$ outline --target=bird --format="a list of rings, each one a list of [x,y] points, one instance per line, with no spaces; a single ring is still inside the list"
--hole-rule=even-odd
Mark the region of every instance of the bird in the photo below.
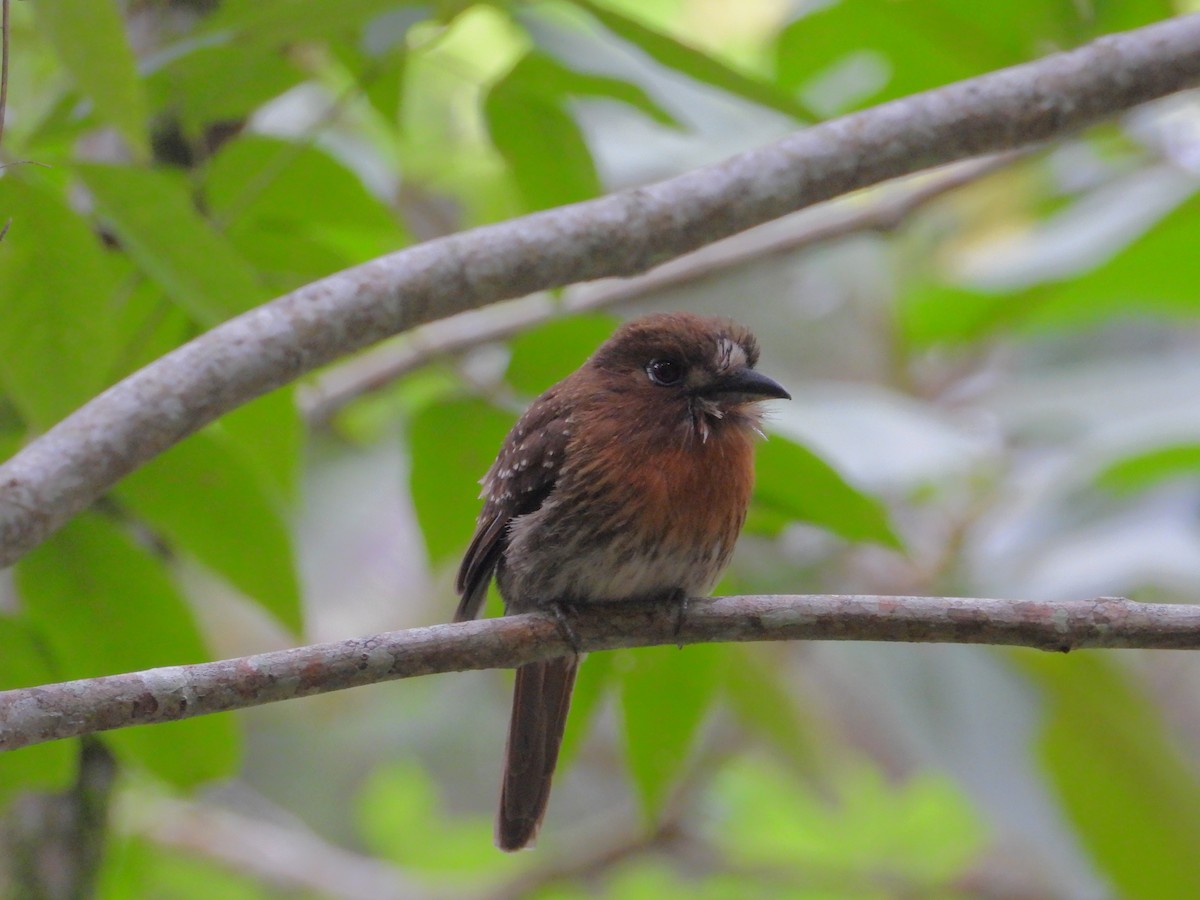
[[[729,560],[746,516],[754,478],[754,440],[762,435],[760,401],[791,398],[778,382],[755,370],[760,351],[753,333],[732,319],[680,312],[650,314],[622,324],[578,369],[540,395],[515,423],[481,482],[483,505],[457,575],[456,623],[477,617],[494,576],[507,613],[552,612],[565,624],[564,611],[587,605],[637,601],[677,603],[709,593]],[[512,852],[532,844],[544,816],[580,659],[579,652],[517,667],[495,835],[498,848]]]

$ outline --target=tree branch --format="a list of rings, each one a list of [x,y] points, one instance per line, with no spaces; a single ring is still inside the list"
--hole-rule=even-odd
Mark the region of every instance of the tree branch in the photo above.
[[[561,303],[539,294],[506,304],[501,309],[491,308],[473,311],[415,329],[400,346],[390,344],[322,373],[316,384],[301,392],[301,400],[309,425],[322,426],[353,401],[385,387],[435,359],[464,352],[484,343],[506,339],[560,316],[636,302],[662,292],[683,287],[856,234],[894,230],[915,213],[940,198],[1026,157],[1028,152],[1015,151],[951,165],[894,191],[887,191],[867,206],[845,200],[832,204],[822,217],[802,223],[782,234],[733,236],[678,258],[641,275],[615,282],[583,285],[569,292]]]
[[[417,245],[312,283],[221,325],[114,385],[0,466],[0,566],[11,564],[132,470],[217,417],[336,358],[433,319],[540,290],[602,277],[633,275],[706,244],[821,201],[892,178],[971,156],[1003,151],[1058,137],[1134,106],[1200,83],[1200,17],[1197,13],[1103,38],[1078,49],[906,98],[802,130],[775,143],[659,183]]]
[[[176,666],[0,692],[0,751],[137,724],[148,724],[237,709],[379,682],[445,672],[511,667],[572,652],[554,616],[528,614],[459,624],[431,626],[196,665]],[[843,640],[999,644],[1059,651],[1098,648],[1200,649],[1200,606],[1137,603],[1117,598],[1062,602],[844,595],[715,597],[691,602],[680,624],[676,605],[657,603],[627,603],[578,608],[571,613],[571,625],[583,652],[656,645],[779,640]]]

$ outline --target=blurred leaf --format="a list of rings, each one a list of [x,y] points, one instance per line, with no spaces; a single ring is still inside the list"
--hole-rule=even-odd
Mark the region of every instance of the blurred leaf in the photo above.
[[[598,653],[588,655],[586,660],[579,668],[575,687],[573,691],[567,726],[560,749],[558,767],[560,771],[568,767],[578,752],[589,731],[591,723],[617,677],[615,653]]]
[[[1195,848],[1200,845],[1200,789],[1195,770],[1172,740],[1154,702],[1137,688],[1110,656],[1086,652],[1067,656],[1027,651],[1010,654],[1020,670],[1042,689],[1045,702],[1045,723],[1040,742],[1041,758],[1083,845],[1090,850],[1094,864],[1110,877],[1117,895],[1127,898],[1150,898],[1200,896],[1200,868],[1196,864]]]
[[[590,151],[567,103],[579,97],[601,97],[624,102],[664,125],[677,126],[676,121],[639,86],[619,79],[574,71],[546,55],[533,51],[522,56],[506,75],[495,82],[484,101],[484,112],[493,144],[508,163],[527,209],[541,209],[587,199],[601,193],[601,186]]]
[[[999,330],[1022,330],[1033,333],[1086,327],[1123,315],[1194,318],[1200,311],[1200,294],[1189,279],[1179,277],[1178,260],[1189,258],[1200,223],[1200,195],[1194,195],[1126,246],[1077,276],[1006,293],[985,292],[955,285],[922,285],[909,292],[900,303],[899,318],[905,339],[917,346],[977,340]]]
[[[872,0],[843,0],[817,8],[794,21],[779,34],[776,50],[777,78],[783,86],[794,89],[853,54],[869,56],[883,67],[884,81],[861,92],[851,107],[882,102],[1036,57],[1047,43],[1060,40],[1076,16],[1072,3],[1066,0],[1014,0],[1001,4],[980,4],[972,0],[928,0],[879,3]]]
[[[0,430],[0,462],[6,461],[14,455],[23,445],[24,441],[24,437],[23,433],[12,431],[12,432]]]
[[[853,488],[829,465],[805,447],[777,435],[773,435],[757,449],[757,480],[753,500],[767,510],[784,514],[792,519],[820,526],[850,541],[870,541],[895,549],[902,549],[901,541],[890,527],[885,507],[877,500]]]
[[[353,71],[367,71],[371,77],[361,85],[365,97],[384,122],[395,125],[403,119],[403,105],[405,101],[410,54],[405,44],[401,42],[362,65],[353,66]]]
[[[414,415],[410,425],[410,450],[412,458],[410,487],[416,512],[431,560],[436,564],[461,556],[469,543],[481,505],[478,483],[491,464],[504,438],[515,421],[512,417],[479,400],[466,399],[433,405]]]
[[[195,324],[186,312],[171,302],[161,287],[153,281],[140,276],[127,255],[112,255],[127,266],[127,273],[116,295],[123,301],[114,322],[120,343],[107,380],[114,383],[136,370],[158,359],[195,335]]]
[[[719,825],[723,846],[735,865],[750,870],[800,871],[807,879],[841,886],[841,896],[875,895],[880,883],[908,885],[904,893],[920,897],[962,875],[983,847],[981,825],[964,797],[947,780],[928,776],[911,777],[904,785],[893,785],[877,770],[863,766],[849,766],[833,785],[835,797],[820,797],[772,761],[743,755],[721,773],[716,783],[725,817]]]
[[[113,492],[174,545],[189,552],[255,601],[295,634],[301,630],[302,621],[300,592],[289,534],[281,512],[273,501],[273,485],[266,491],[257,473],[215,433],[201,432],[176,445],[131,474],[116,486]],[[204,497],[202,507],[198,506],[197,497]]]
[[[24,791],[61,791],[71,783],[75,772],[78,747],[77,740],[61,740],[36,745],[18,750],[0,753],[0,812],[15,794]],[[0,691],[52,683],[56,680],[32,630],[21,619],[0,615],[0,681]]]
[[[396,0],[222,0],[217,10],[204,21],[205,30],[211,32],[231,32],[237,40],[275,46],[306,40],[321,40],[361,29],[371,18],[398,5]],[[426,6],[426,4],[409,2],[402,5]]]
[[[729,657],[727,646],[708,644],[685,647],[652,647],[620,652],[614,664],[620,674],[620,697],[624,723],[626,758],[646,814],[651,820],[657,816],[673,785],[683,771],[699,728],[713,704]]]
[[[544,209],[588,199],[600,194],[601,186],[590,151],[573,117],[564,110],[561,96],[543,91],[537,83],[528,81],[518,66],[491,88],[484,102],[484,111],[492,142],[511,168],[517,186],[527,210]]]
[[[66,680],[204,661],[207,655],[193,616],[167,575],[161,562],[146,553],[109,521],[93,513],[83,513],[16,564],[16,583],[22,606],[51,651],[56,677]],[[219,714],[159,725],[123,729],[106,734],[104,738],[122,758],[132,759],[160,777],[181,786],[231,774],[237,764],[238,742],[233,718]]]
[[[1138,492],[1175,478],[1183,477],[1200,478],[1200,443],[1185,443],[1161,447],[1118,460],[1099,473],[1096,478],[1097,486],[1115,493],[1128,494]]]
[[[536,396],[577,369],[603,341],[611,335],[619,321],[616,317],[602,314],[585,314],[558,318],[536,328],[522,332],[510,342],[512,354],[507,373],[507,380],[516,391],[527,396]]]
[[[198,322],[208,327],[269,299],[251,267],[197,211],[182,181],[163,172],[120,166],[84,164],[77,170],[94,196],[101,215],[111,223],[125,249],[147,275],[160,284],[167,293]]]
[[[1122,315],[1195,318],[1200,312],[1200,293],[1192,279],[1180,277],[1179,261],[1190,258],[1195,250],[1195,238],[1200,228],[1200,192],[1194,194],[1130,244],[1092,269],[1066,281],[1033,287],[1015,298],[1017,310],[1025,312],[1021,324],[1035,331],[1084,327]]]
[[[355,173],[321,150],[301,144],[254,135],[244,135],[226,144],[207,166],[205,173],[205,196],[216,220],[227,222],[230,240],[251,260],[262,268],[279,272],[287,288],[397,249],[411,240],[391,212],[368,191]]]
[[[572,70],[548,55],[531,50],[522,56],[505,78],[516,78],[529,90],[564,99],[590,97],[616,100],[632,107],[660,124],[675,128],[682,127],[676,119],[637,84],[619,78]]]
[[[365,446],[394,435],[396,421],[423,410],[435,403],[446,402],[461,397],[462,381],[457,372],[445,364],[436,362],[420,368],[378,390],[368,391],[337,410],[333,419],[338,434],[349,442]]]
[[[712,56],[623,14],[601,3],[590,0],[572,0],[573,4],[585,10],[611,32],[636,46],[661,65],[679,72],[693,79],[754,103],[783,113],[797,120],[811,120],[816,118],[801,102],[769,82],[760,80],[734,69]]]
[[[292,62],[287,54],[264,52],[261,47],[234,41],[223,43],[193,45],[188,51],[172,58],[153,72],[147,79],[147,87],[152,93],[156,108],[167,109],[178,116],[186,133],[195,138],[205,126],[215,123],[242,119],[270,100],[278,96],[302,80],[304,72]]]
[[[149,158],[146,100],[136,68],[136,61],[127,39],[120,9],[113,0],[38,0],[32,4],[40,28],[49,38],[63,66],[71,75],[79,90],[92,100],[100,117],[118,130],[138,160]]]
[[[1089,33],[1094,34],[1103,34],[1133,29],[1162,19],[1166,19],[1176,15],[1181,11],[1172,0],[1095,0],[1085,6],[1079,6],[1080,11],[1088,16]]]
[[[814,734],[814,725],[800,710],[796,701],[785,687],[779,671],[772,670],[766,657],[768,648],[729,645],[727,651],[730,659],[725,671],[725,693],[731,708],[748,727],[762,734],[787,759],[806,771],[811,771],[818,767],[821,748],[820,735]]]
[[[114,270],[85,222],[66,206],[60,195],[39,183],[13,174],[0,179],[0,209],[13,223],[0,245],[0,321],[0,381],[12,402],[28,422],[46,429],[102,389],[114,350],[115,338],[111,304],[116,285]]]
[[[288,386],[259,397],[222,416],[214,427],[229,438],[235,447],[255,469],[255,476],[260,486],[286,505],[297,500],[301,473],[301,456],[304,445],[305,427],[296,405],[294,387]]]
[[[104,858],[96,891],[97,900],[130,900],[134,898],[154,898],[174,900],[281,900],[284,894],[266,887],[257,879],[261,876],[230,870],[226,865],[197,856],[188,851],[172,849],[164,842],[150,838],[126,836],[125,829],[114,829],[106,844]],[[286,896],[295,900],[317,900],[314,894],[288,891]]]
[[[373,852],[406,868],[448,876],[470,876],[482,872],[507,870],[515,860],[497,853],[491,842],[492,825],[490,819],[481,817],[448,819],[443,812],[444,807],[426,770],[414,762],[396,762],[377,767],[365,780],[357,798],[357,820],[360,834]]]
[[[834,3],[816,4],[780,32],[775,47],[777,81],[786,89],[819,84],[822,76],[829,76],[822,105],[824,112],[839,113],[901,97],[1039,57],[1053,49],[1064,49],[1103,33],[1130,29],[1177,14],[1168,0],[1112,0],[1083,4],[1065,0],[1010,0],[1004,3],[980,3],[975,0],[843,0]]]
[[[917,349],[940,343],[952,343],[977,340],[1018,315],[1019,307],[1015,296],[1006,294],[986,294],[955,286],[924,283],[910,288],[901,299],[898,308],[899,327],[905,341]]]
[[[884,4],[847,0],[819,8],[793,21],[779,33],[775,50],[777,81],[785,88],[817,87],[809,102],[831,116],[965,78],[987,70],[986,54],[973,53],[961,43],[950,42],[929,31],[920,14],[914,16],[910,4]],[[829,87],[813,81],[822,75],[829,76]]]

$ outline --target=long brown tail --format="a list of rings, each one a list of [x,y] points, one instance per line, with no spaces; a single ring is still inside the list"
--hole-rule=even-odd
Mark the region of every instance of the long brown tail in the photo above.
[[[515,851],[529,844],[536,835],[546,809],[552,779],[564,731],[579,660],[576,655],[523,665],[517,669],[500,802],[495,834],[496,846],[505,851]]]

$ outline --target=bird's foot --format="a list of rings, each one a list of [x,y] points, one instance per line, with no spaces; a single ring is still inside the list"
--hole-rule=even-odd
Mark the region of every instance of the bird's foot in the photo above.
[[[689,598],[685,591],[679,590],[672,593],[668,599],[670,603],[674,605],[675,623],[674,621],[673,635],[677,640],[681,634],[686,618],[690,603]],[[677,641],[678,648],[682,649],[684,645],[682,642]]]
[[[554,616],[556,623],[563,638],[571,647],[575,656],[580,656],[582,652],[579,637],[570,623],[567,613],[574,608],[568,601],[554,601],[546,604],[543,608],[547,610]]]

